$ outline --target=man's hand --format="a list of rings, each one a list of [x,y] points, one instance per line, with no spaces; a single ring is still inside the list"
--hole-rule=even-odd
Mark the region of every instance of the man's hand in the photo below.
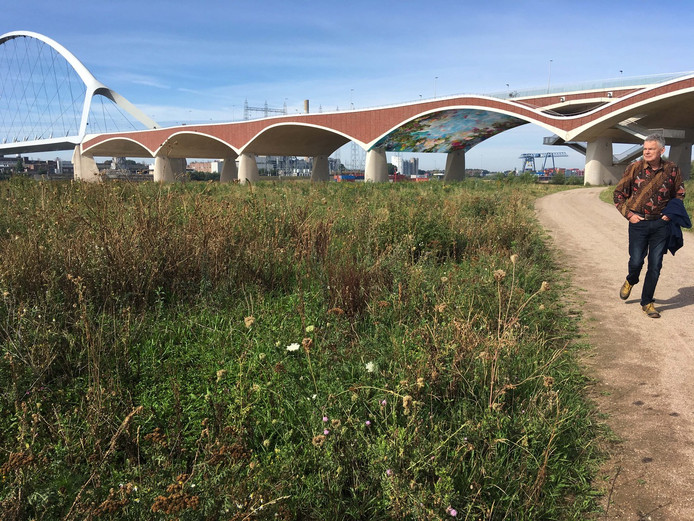
[[[644,220],[644,217],[642,217],[636,214],[633,214],[628,218],[629,222],[634,224],[639,222],[640,221]]]

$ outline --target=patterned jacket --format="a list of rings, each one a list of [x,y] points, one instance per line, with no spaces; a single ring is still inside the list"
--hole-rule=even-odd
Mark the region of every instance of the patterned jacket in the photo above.
[[[660,215],[669,201],[674,198],[684,199],[685,191],[683,180],[679,168],[674,162],[661,159],[661,164],[657,171],[653,171],[644,160],[640,159],[629,165],[614,191],[613,201],[616,207],[627,220],[634,213],[656,215]]]

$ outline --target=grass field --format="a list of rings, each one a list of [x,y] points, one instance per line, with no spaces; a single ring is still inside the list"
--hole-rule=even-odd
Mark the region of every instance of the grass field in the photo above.
[[[601,428],[582,391],[587,383],[576,365],[576,317],[561,302],[566,283],[532,211],[533,199],[558,187],[495,182],[405,183],[394,185],[279,183],[248,186],[193,183],[165,185],[41,183],[16,178],[0,184],[0,336],[3,354],[0,366],[0,509],[5,519],[406,520],[458,519],[481,520],[585,519],[596,509],[594,479]]]

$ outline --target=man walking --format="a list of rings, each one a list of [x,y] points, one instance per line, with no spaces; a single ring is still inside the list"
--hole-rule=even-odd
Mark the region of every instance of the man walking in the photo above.
[[[665,144],[662,136],[653,134],[645,138],[643,148],[643,158],[629,165],[614,192],[614,202],[616,207],[628,221],[629,252],[628,273],[625,281],[620,290],[620,298],[625,300],[629,297],[632,287],[639,282],[640,275],[646,256],[648,256],[648,264],[640,301],[643,310],[650,318],[659,318],[660,314],[654,306],[654,295],[669,237],[668,217],[662,213],[669,200],[676,198],[683,199],[686,194],[680,170],[675,163],[661,158],[665,151]]]

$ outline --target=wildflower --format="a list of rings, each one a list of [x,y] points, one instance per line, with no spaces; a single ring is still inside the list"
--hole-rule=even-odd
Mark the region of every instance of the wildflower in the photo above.
[[[305,328],[306,333],[311,333],[315,330],[315,326],[311,325],[310,325]]]
[[[263,446],[266,448],[268,448],[269,447],[271,442],[270,441],[269,439],[265,439],[263,442]]]
[[[541,285],[540,290],[542,292],[548,291],[550,287],[549,283],[547,281],[543,281]]]
[[[506,272],[503,270],[499,269],[494,271],[493,275],[495,280],[498,282],[502,281],[506,276]]]
[[[367,372],[372,373],[375,371],[376,367],[374,363],[375,362],[369,362],[365,364],[365,368]]]
[[[457,510],[449,506],[446,510],[446,514],[447,512],[450,516],[455,517],[457,516]]]
[[[299,350],[300,346],[301,348],[300,344],[296,343],[292,343],[286,347],[286,350],[291,352]]]
[[[323,416],[322,421],[324,422],[328,422],[329,420],[327,416]]]
[[[386,471],[386,475],[388,476],[392,476],[393,473],[391,469],[387,469]]]
[[[510,257],[511,262],[515,265],[518,259],[518,255],[516,254],[512,254]]]
[[[266,358],[266,354],[264,353],[260,353],[258,356],[261,361],[265,359]]]
[[[255,322],[255,318],[252,316],[248,316],[244,318],[244,323],[246,327],[246,328],[250,328],[254,323]]]
[[[330,432],[328,429],[324,429],[323,434],[327,436]]]
[[[385,406],[387,403],[387,402],[384,398],[380,403],[381,406]]]
[[[371,421],[370,420],[366,420],[365,424],[367,427],[371,425]]]

